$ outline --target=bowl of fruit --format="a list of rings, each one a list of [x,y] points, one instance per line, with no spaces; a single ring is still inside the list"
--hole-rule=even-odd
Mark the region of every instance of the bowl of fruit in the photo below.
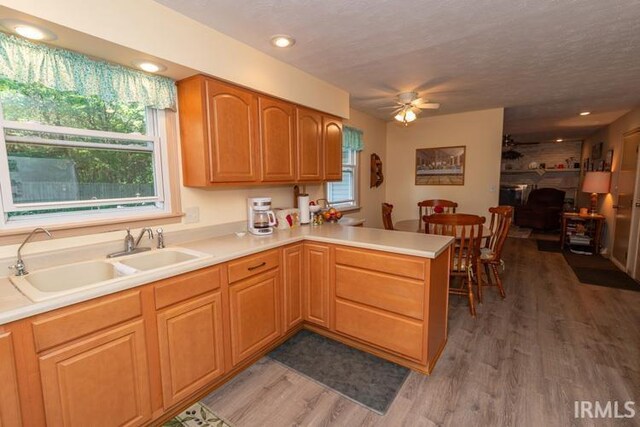
[[[325,221],[330,222],[338,222],[342,217],[342,213],[338,210],[332,207],[322,213],[325,220]]]

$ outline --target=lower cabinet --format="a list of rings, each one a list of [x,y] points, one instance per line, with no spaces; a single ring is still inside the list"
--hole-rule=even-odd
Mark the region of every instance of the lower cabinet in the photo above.
[[[74,343],[66,345],[39,357],[42,389],[44,399],[47,425],[60,426],[102,425],[107,426],[135,426],[149,423],[151,416],[150,389],[144,325],[143,320],[137,320]]]
[[[232,362],[234,366],[247,358],[252,356],[259,350],[280,337],[281,333],[281,322],[279,314],[280,303],[279,283],[280,269],[274,269],[250,277],[229,285],[229,292],[231,350]]]
[[[302,298],[303,258],[303,244],[297,244],[283,249],[283,308],[284,330],[288,331],[303,321]]]
[[[12,335],[9,331],[4,333],[0,331],[0,384],[2,384],[2,392],[0,392],[0,426],[18,426],[22,425],[20,403],[18,393],[18,387],[16,375],[16,368],[13,350],[13,342]]]
[[[165,408],[169,407],[192,394],[224,374],[222,301],[220,291],[173,306],[158,313],[157,320],[163,402]]]
[[[325,327],[329,327],[329,307],[330,301],[329,286],[330,276],[329,247],[324,245],[304,243],[304,320],[317,325]]]

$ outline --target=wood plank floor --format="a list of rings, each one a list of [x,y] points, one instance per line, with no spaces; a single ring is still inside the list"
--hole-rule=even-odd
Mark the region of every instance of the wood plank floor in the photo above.
[[[502,302],[494,288],[485,290],[485,303],[479,306],[477,319],[470,318],[464,298],[451,297],[449,342],[432,375],[426,376],[412,372],[385,416],[380,416],[268,359],[264,358],[226,385],[203,400],[214,412],[238,426],[443,426],[504,426],[640,425],[640,293],[579,284],[560,253],[537,252],[535,239],[507,239],[505,282],[507,298]],[[636,401],[636,417],[632,420],[574,420],[574,400]]]

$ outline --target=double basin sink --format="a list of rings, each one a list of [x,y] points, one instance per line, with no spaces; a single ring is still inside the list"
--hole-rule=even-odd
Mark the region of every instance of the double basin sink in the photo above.
[[[42,301],[102,286],[120,281],[124,278],[147,272],[185,265],[211,256],[210,255],[182,248],[167,248],[106,260],[97,260],[64,265],[35,271],[23,276],[11,276],[10,280],[21,292],[34,302]]]

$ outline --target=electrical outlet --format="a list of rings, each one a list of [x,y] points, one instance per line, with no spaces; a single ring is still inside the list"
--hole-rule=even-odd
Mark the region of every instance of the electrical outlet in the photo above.
[[[199,207],[190,207],[185,209],[185,215],[184,220],[185,224],[198,223],[199,221]]]

